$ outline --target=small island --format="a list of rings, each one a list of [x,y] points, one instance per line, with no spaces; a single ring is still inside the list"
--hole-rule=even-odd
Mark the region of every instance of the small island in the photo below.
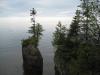
[[[23,75],[42,75],[43,69],[43,59],[40,52],[38,48],[38,44],[39,40],[41,37],[43,29],[42,28],[42,24],[41,26],[38,22],[36,25],[35,20],[35,16],[36,12],[34,8],[31,10],[31,16],[32,16],[31,20],[33,24],[32,25],[30,28],[32,29],[29,30],[29,34],[30,33],[33,35],[28,38],[23,40],[22,43],[22,49],[23,63],[23,67],[24,71]]]

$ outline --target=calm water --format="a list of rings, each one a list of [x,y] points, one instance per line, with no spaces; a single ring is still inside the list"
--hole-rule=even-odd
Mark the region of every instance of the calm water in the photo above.
[[[17,20],[16,18],[14,22],[10,20],[11,21],[7,20],[2,20],[0,23],[0,75],[23,75],[23,71],[22,64],[23,64],[22,57],[21,42],[21,40],[24,38],[28,38],[26,37],[30,35],[27,32],[31,24],[29,24],[30,21],[26,19],[27,20],[21,21],[17,21]],[[47,24],[43,24],[44,29],[45,31],[43,33],[42,39],[40,41],[39,48],[41,53],[43,57],[43,75],[54,75],[54,64],[53,59],[54,51],[51,43],[52,39],[52,33],[54,30],[54,26],[50,24],[46,25]]]

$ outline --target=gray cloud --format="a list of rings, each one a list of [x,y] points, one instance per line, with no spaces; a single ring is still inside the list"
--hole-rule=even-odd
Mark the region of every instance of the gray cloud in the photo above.
[[[41,15],[46,16],[56,16],[54,15],[58,16],[62,16],[60,15],[65,16],[71,16],[73,14],[77,7],[78,4],[79,6],[79,0],[0,0],[0,12],[1,12],[0,16],[26,16],[27,13],[29,16],[29,10],[34,7],[35,8],[37,9],[39,17],[40,16],[43,16]]]

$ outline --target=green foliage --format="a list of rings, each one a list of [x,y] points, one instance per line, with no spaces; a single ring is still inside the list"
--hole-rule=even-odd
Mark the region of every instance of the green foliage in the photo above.
[[[23,40],[22,43],[23,47],[28,45],[31,44],[35,47],[39,46],[38,45],[39,40],[41,37],[43,31],[42,24],[41,26],[38,22],[35,27],[35,30],[34,29],[34,26],[31,27],[31,30],[29,30],[29,33],[33,34],[32,36],[27,39]],[[34,31],[35,31],[35,35],[34,32]]]
[[[42,25],[41,26],[38,22],[34,27],[34,25],[30,27],[29,33],[34,34],[32,35],[38,38],[42,35],[43,30]]]
[[[78,36],[79,32],[79,30],[80,24],[79,26],[80,18],[80,10],[77,10],[76,13],[76,15],[73,19],[72,23],[71,23],[68,35],[68,37],[72,38],[76,38],[74,37]]]
[[[43,30],[42,25],[41,25],[38,23],[37,22],[35,29],[37,39],[38,37],[39,39],[42,34]]]
[[[31,19],[33,24],[32,25],[30,28],[29,33],[33,35],[27,39],[23,40],[22,43],[23,46],[27,46],[27,45],[31,44],[35,47],[39,46],[38,45],[39,40],[41,37],[43,30],[42,25],[38,24],[40,23],[35,24],[35,17],[34,17],[36,14],[36,12],[34,8],[31,10],[31,14],[32,18]]]
[[[35,33],[36,33],[34,37],[34,35],[31,37],[25,40],[23,40],[23,46],[26,46],[30,44],[34,45],[36,48],[38,45],[38,44],[41,34],[42,36],[42,30],[43,32],[42,26],[39,24],[38,23],[35,29]],[[32,33],[34,32],[32,31],[33,29],[29,31]]]
[[[84,40],[82,41],[86,42],[90,42],[90,43],[94,42],[95,43],[94,39],[95,40],[97,40],[99,31],[100,31],[100,28],[98,24],[97,16],[95,14],[96,11],[94,11],[94,8],[97,6],[96,3],[97,0],[81,0],[81,6],[80,4],[81,11],[80,9],[81,13],[81,18],[82,16],[81,21],[81,25],[80,30],[81,28],[81,34],[85,35],[84,36]]]
[[[28,39],[22,40],[22,46],[25,47],[26,47],[31,44],[32,45],[35,47],[37,47],[38,43],[37,44],[38,40],[38,39],[34,37],[29,37]]]
[[[70,64],[71,70],[70,70],[72,74],[72,71],[74,71],[72,75],[75,75],[74,73],[76,72],[76,74],[77,75],[77,74],[82,75],[96,75],[97,73],[98,71],[99,73],[99,69],[100,70],[98,66],[100,65],[100,61],[99,56],[100,58],[100,53],[99,49],[91,45],[87,44],[84,44],[80,45],[80,46],[77,52],[77,60],[72,60],[74,61]]]
[[[70,26],[70,27],[66,40],[66,44],[67,48],[79,47],[78,46],[79,43],[80,39],[79,41],[80,37],[79,38],[80,30],[80,23],[79,25],[80,21],[80,10],[77,10],[76,12],[76,16],[74,17],[72,22]]]
[[[57,45],[55,55],[55,62],[58,67],[62,72],[59,74],[62,75],[100,75],[100,24],[99,20],[100,16],[100,13],[98,13],[100,5],[100,1],[96,0],[81,0],[80,10],[77,10],[76,13],[75,17],[74,17],[67,34],[67,31],[65,27],[64,29],[60,22],[56,28],[56,30],[54,34],[53,44],[54,46]],[[64,71],[69,71],[65,74],[65,72]]]
[[[56,46],[59,45],[64,45],[66,37],[66,30],[67,30],[65,26],[60,23],[62,22],[59,22],[56,28],[56,30],[53,36],[53,43],[54,47],[56,44]]]

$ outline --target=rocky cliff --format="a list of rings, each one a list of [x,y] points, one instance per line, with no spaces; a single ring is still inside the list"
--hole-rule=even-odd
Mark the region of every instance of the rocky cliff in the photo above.
[[[36,48],[32,45],[30,45],[22,47],[23,63],[24,75],[42,75],[43,67],[43,59],[40,53],[38,48]]]

